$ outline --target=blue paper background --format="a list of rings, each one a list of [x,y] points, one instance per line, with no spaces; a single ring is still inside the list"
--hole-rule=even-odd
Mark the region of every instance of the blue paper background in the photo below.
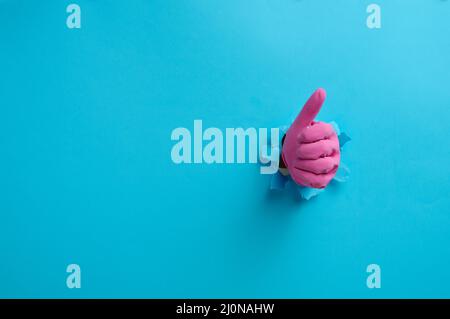
[[[446,297],[450,297],[450,151],[449,132],[450,108],[450,3],[446,1],[375,1],[382,7],[382,29],[373,31],[366,27],[368,1],[295,0],[160,1],[76,1],[82,8],[82,29],[70,30],[65,25],[67,1],[46,1],[0,0],[0,297]],[[172,129],[182,126],[192,129],[193,119],[202,119],[205,127],[276,127],[294,115],[314,89],[322,85],[328,92],[328,98],[319,118],[336,121],[353,139],[344,149],[345,161],[352,171],[350,180],[309,201],[298,201],[292,192],[268,193],[269,176],[260,175],[258,165],[174,165],[170,157]],[[78,263],[82,270],[82,289],[66,288],[66,265]],[[382,268],[382,289],[366,288],[366,267],[373,262]]]

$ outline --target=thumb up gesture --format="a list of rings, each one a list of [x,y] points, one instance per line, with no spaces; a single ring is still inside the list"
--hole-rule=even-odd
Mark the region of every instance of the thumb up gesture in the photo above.
[[[327,123],[314,121],[322,106],[326,97],[326,91],[320,88],[312,94],[291,126],[287,131],[282,148],[282,158],[293,180],[300,185],[315,188],[325,188],[335,175],[340,163],[340,150],[339,141],[335,131],[331,125]]]

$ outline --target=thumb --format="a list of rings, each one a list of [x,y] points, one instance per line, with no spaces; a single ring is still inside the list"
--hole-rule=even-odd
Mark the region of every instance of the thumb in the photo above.
[[[292,126],[299,130],[303,129],[311,123],[315,118],[319,112],[324,102],[326,97],[326,93],[324,89],[319,88],[312,94],[303,107],[301,111],[295,120]]]

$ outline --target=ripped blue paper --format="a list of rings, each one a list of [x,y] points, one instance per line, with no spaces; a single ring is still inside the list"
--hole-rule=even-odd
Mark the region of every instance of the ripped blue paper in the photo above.
[[[350,171],[348,167],[343,163],[341,162],[335,176],[334,176],[333,180],[337,181],[338,182],[345,182],[349,179]]]
[[[351,141],[351,139],[344,131],[343,133],[338,135],[339,142],[340,144],[340,148],[342,148],[347,142]]]
[[[285,176],[278,171],[276,172],[278,173],[273,174],[270,183],[270,189],[273,190],[280,190],[285,188],[287,183],[289,182],[290,178],[289,176]]]
[[[288,183],[292,183],[297,189],[298,193],[301,198],[305,200],[309,200],[314,197],[326,190],[327,189],[317,189],[299,185],[294,182],[290,176],[285,176],[278,171],[271,176],[270,185],[270,190],[282,190],[287,187]],[[350,171],[348,167],[342,162],[342,156],[341,158],[341,162],[335,176],[334,175],[333,181],[341,183],[345,182],[349,179]],[[345,132],[341,132],[339,126],[334,122],[330,122],[338,136],[339,141],[341,150],[345,144],[352,140]],[[283,135],[287,132],[287,126],[283,126],[279,128]]]
[[[308,200],[318,195],[326,189],[321,189],[306,187],[298,185],[297,184],[299,195],[300,193],[301,198]]]

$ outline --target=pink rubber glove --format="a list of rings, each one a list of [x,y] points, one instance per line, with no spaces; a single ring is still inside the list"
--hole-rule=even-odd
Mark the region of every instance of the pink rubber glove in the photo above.
[[[286,134],[282,148],[282,158],[293,180],[298,184],[309,187],[318,188],[325,188],[335,175],[340,162],[340,148],[338,138],[332,126],[323,122],[314,122],[314,119],[319,112],[326,97],[326,93],[324,89],[318,88],[308,100],[294,122],[288,130]]]

